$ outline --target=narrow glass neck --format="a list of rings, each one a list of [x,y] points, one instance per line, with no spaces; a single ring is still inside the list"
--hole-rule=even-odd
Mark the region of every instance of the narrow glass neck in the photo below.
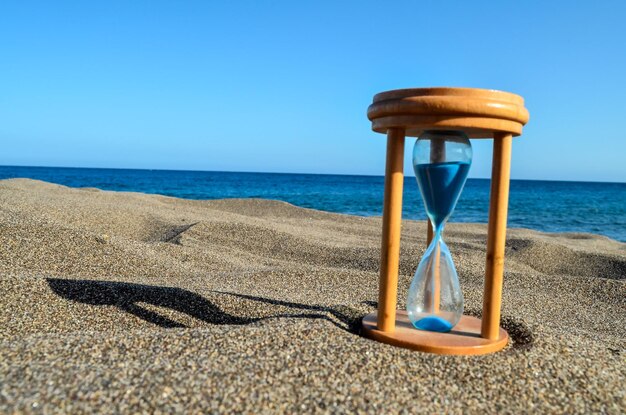
[[[445,221],[439,224],[435,224],[433,220],[429,218],[430,221],[434,232],[433,239],[440,239],[442,236],[445,226]]]

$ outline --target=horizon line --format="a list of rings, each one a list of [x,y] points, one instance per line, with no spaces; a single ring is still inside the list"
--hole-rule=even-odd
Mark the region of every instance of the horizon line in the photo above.
[[[384,178],[384,174],[379,175],[371,174],[331,173],[309,173],[287,172],[271,172],[249,171],[219,170],[205,170],[183,169],[144,168],[108,167],[87,167],[65,166],[43,166],[21,165],[0,165],[0,168],[41,168],[64,169],[108,170],[124,170],[147,171],[195,172],[202,173],[233,173],[256,174],[273,174],[296,175],[312,175],[335,176],[377,177]],[[526,181],[549,182],[582,183],[624,184],[626,184],[626,182],[608,181],[596,181],[590,180],[586,181],[576,180],[535,179],[510,179],[510,181]],[[491,180],[491,177],[468,177],[468,179],[481,180]],[[405,175],[405,177],[416,177],[413,175]]]

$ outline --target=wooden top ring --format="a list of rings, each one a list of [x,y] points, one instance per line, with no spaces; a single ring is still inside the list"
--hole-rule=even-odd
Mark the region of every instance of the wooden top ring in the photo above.
[[[463,130],[470,138],[493,138],[494,133],[510,133],[518,137],[530,117],[521,96],[503,91],[469,88],[435,87],[437,88],[417,88],[393,90],[376,94],[367,112],[368,117],[372,122],[372,130],[385,134],[389,128],[405,128],[407,136],[418,137],[424,130]]]

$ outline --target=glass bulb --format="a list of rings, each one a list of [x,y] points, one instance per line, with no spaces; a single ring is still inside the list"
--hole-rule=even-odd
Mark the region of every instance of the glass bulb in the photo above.
[[[466,134],[459,131],[442,131],[434,130],[424,132],[415,143],[413,154],[413,166],[428,218],[431,222],[434,232],[433,239],[420,262],[410,287],[407,299],[407,313],[412,324],[418,329],[441,332],[448,332],[458,323],[463,313],[463,297],[455,267],[449,250],[442,238],[443,230],[458,201],[466,180],[471,165],[472,153],[471,144]]]

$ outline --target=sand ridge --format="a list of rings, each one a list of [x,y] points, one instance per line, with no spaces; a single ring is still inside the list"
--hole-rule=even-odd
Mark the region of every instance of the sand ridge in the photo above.
[[[0,180],[0,410],[8,412],[174,411],[248,413],[346,413],[521,412],[626,412],[626,397],[623,386],[626,375],[626,244],[589,234],[547,234],[521,229],[509,229],[502,321],[514,341],[501,353],[483,357],[444,357],[412,352],[372,342],[358,335],[360,317],[376,308],[381,218],[366,218],[301,209],[283,202],[251,199],[243,200],[190,201],[161,196],[71,188],[26,179]],[[486,226],[450,223],[445,234],[459,272],[468,314],[479,315],[481,308]],[[425,226],[423,222],[403,221],[399,306],[425,247]]]

